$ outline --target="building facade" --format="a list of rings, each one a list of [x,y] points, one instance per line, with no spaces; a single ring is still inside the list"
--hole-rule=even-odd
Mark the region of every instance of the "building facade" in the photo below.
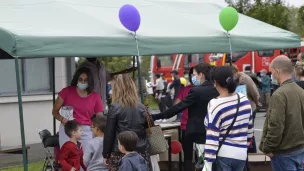
[[[41,142],[38,131],[43,129],[47,129],[51,132],[53,132],[53,125],[52,108],[53,104],[52,89],[53,80],[52,79],[52,62],[51,58],[37,58],[33,59],[24,59],[20,60],[19,64],[21,80],[23,106],[24,126],[25,130],[26,144],[32,144]],[[7,146],[21,145],[20,125],[18,103],[14,59],[7,59],[5,60],[0,60],[0,79],[1,77],[0,86],[0,145]],[[72,75],[75,70],[75,62],[74,58],[55,58],[55,85],[56,93],[60,91],[63,88],[67,86],[72,78]],[[59,123],[57,123],[57,131],[58,129]]]

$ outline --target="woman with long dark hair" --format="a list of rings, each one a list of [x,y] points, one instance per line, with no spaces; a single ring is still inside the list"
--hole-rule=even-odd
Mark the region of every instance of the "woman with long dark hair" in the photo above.
[[[147,139],[145,130],[148,126],[146,115],[147,110],[144,105],[139,102],[139,100],[135,84],[132,79],[128,74],[121,74],[113,77],[113,80],[111,81],[112,89],[112,103],[110,107],[107,116],[107,122],[104,137],[103,151],[102,153],[105,160],[105,164],[110,166],[111,171],[117,171],[119,168],[119,164],[124,154],[119,151],[117,138],[120,133],[124,131],[132,131],[136,133],[138,137],[137,147],[136,151],[145,159],[150,171],[152,170],[150,159],[150,155],[148,151],[149,145]]]
[[[218,92],[219,96],[211,100],[208,105],[208,113],[205,120],[205,125],[207,133],[204,154],[205,165],[203,171],[209,171],[213,170],[222,171],[243,171],[246,163],[247,155],[248,142],[250,142],[253,135],[252,112],[251,105],[247,97],[242,94],[235,92],[238,83],[235,81],[233,72],[231,67],[227,66],[222,66],[214,69],[212,76],[214,86]],[[214,161],[216,165],[213,165]]]
[[[104,109],[102,103],[100,95],[92,91],[94,88],[94,82],[91,73],[89,69],[84,67],[77,70],[74,75],[72,80],[71,85],[63,89],[58,93],[58,97],[54,105],[52,114],[61,123],[59,131],[59,135],[60,147],[69,140],[68,136],[64,133],[64,126],[68,119],[60,115],[60,110],[64,107],[70,107],[73,113],[73,119],[77,122],[82,125],[83,132],[81,142],[85,151],[87,142],[92,139],[92,133],[90,127],[92,123],[91,119],[94,114],[101,115]]]

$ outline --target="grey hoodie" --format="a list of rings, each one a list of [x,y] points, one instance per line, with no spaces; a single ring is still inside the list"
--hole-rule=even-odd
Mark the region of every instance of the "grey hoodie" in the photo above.
[[[84,151],[84,154],[83,158],[84,164],[87,168],[87,171],[106,171],[110,170],[104,165],[104,159],[102,155],[103,147],[103,137],[94,137],[89,143],[87,147]]]

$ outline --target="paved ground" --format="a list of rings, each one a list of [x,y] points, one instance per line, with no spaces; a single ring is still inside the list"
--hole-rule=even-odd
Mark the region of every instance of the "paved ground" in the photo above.
[[[3,168],[10,167],[8,166],[22,165],[22,155],[18,155],[0,154],[0,170]],[[45,155],[45,152],[43,147],[42,144],[38,143],[40,144],[32,144],[28,155],[29,159],[29,163],[32,163],[42,161]],[[255,122],[255,134],[257,146],[258,146],[261,138],[263,126],[265,118],[265,116],[264,118],[265,113],[257,113],[256,119]],[[156,113],[158,112],[154,112],[152,113]]]

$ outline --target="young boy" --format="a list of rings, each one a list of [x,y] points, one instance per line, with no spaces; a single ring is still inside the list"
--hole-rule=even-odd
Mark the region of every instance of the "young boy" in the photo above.
[[[86,171],[86,168],[83,163],[83,151],[82,146],[80,142],[78,142],[82,135],[82,127],[75,121],[68,121],[65,125],[64,127],[66,135],[71,139],[62,146],[59,157],[59,161],[61,165],[61,170],[64,171],[80,171],[80,167],[82,167],[84,171]]]
[[[84,164],[87,168],[87,171],[106,171],[110,170],[104,165],[104,159],[102,155],[103,147],[104,132],[106,124],[106,117],[104,116],[96,116],[96,117],[92,119],[93,123],[91,129],[94,137],[89,143],[86,149],[85,148],[84,159]]]
[[[125,155],[122,159],[120,163],[119,171],[148,171],[148,167],[146,162],[145,159],[136,152],[135,153],[136,147],[136,143],[137,145],[138,138],[135,132],[131,131],[123,131],[125,132],[121,132],[118,136],[118,145],[120,152],[124,153]]]

